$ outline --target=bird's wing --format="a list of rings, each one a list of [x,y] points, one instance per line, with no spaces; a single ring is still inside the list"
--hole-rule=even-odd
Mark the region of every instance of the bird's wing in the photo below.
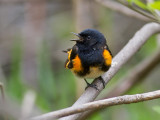
[[[72,69],[73,67],[73,58],[74,60],[77,55],[78,48],[75,44],[72,48],[73,49],[69,49],[66,51],[64,52],[68,53],[68,58],[65,63],[65,68]]]

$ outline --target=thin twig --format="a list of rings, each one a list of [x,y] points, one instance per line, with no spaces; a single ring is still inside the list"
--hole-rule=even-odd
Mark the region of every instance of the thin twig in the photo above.
[[[4,92],[4,88],[2,83],[0,81],[0,89],[2,97],[3,102],[5,98]]]
[[[143,11],[134,7],[130,5],[125,4],[125,3],[120,0],[118,0],[116,1],[123,5],[133,10],[142,15],[151,19],[152,19],[153,22],[160,23],[153,15]]]
[[[0,82],[0,89],[2,97],[2,104],[5,104],[5,98],[4,87],[3,83]],[[8,120],[6,115],[3,113],[2,116],[4,119],[4,120]]]
[[[159,22],[160,20],[160,11],[156,9],[152,10],[151,9],[151,13],[155,16],[155,19],[156,17]],[[153,0],[146,0],[148,5],[148,3],[153,3],[155,1]]]
[[[49,120],[62,117],[69,115],[71,115],[77,113],[84,112],[89,110],[93,110],[102,108],[112,106],[123,104],[137,103],[138,102],[146,101],[154,99],[160,98],[160,90],[155,91],[141,94],[130,95],[126,95],[112,98],[96,101],[92,102],[77,106],[73,107],[71,107],[64,109],[53,112],[48,113],[31,119],[32,120]]]
[[[137,18],[144,21],[151,21],[153,20],[149,18],[140,14],[129,8],[119,3],[112,0],[97,0],[95,1],[102,5],[110,9],[115,11],[126,15],[132,17]]]

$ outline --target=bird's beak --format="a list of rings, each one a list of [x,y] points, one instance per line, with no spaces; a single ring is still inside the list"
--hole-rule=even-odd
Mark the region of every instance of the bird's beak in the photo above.
[[[70,32],[73,34],[77,36],[79,38],[77,39],[71,39],[71,41],[82,42],[83,40],[83,39],[78,33]]]

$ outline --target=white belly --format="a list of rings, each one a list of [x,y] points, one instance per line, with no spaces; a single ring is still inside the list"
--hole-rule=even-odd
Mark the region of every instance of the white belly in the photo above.
[[[98,77],[102,75],[104,72],[99,69],[100,68],[94,67],[90,67],[90,73],[85,76],[84,78],[86,78],[93,79]]]

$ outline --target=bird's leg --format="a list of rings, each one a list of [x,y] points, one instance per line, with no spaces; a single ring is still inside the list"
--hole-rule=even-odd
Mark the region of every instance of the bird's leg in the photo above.
[[[85,90],[89,87],[95,88],[98,92],[99,91],[97,87],[97,85],[88,83],[86,79],[84,79],[87,85],[85,89]]]
[[[95,78],[101,81],[103,85],[103,88],[105,88],[105,83],[104,79],[100,76],[97,78]]]

